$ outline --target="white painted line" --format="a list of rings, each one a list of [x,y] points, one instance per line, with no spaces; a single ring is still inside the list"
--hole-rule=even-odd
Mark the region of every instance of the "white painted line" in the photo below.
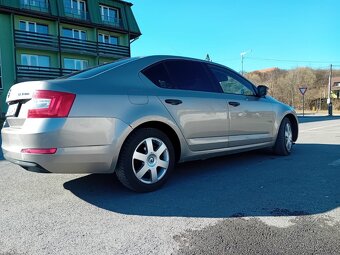
[[[339,159],[337,160],[336,160],[329,164],[327,165],[334,166],[340,166],[340,159]]]
[[[301,130],[302,132],[307,131],[315,130],[327,128],[340,126],[339,124],[335,124],[337,125],[330,125],[318,127],[308,129],[304,130]]]

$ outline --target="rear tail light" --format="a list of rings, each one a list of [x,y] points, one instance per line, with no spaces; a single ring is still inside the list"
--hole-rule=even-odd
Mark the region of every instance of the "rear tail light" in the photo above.
[[[28,118],[62,118],[68,116],[76,96],[77,95],[69,93],[63,92],[52,91],[46,90],[37,90],[34,94],[32,99],[32,103],[28,112]]]
[[[57,150],[57,148],[50,148],[46,149],[23,149],[22,148],[21,153],[32,154],[55,154]]]

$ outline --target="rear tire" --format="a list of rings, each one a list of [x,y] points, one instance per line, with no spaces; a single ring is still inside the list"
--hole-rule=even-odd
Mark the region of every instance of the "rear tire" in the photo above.
[[[149,192],[160,188],[167,180],[174,167],[175,159],[174,148],[169,138],[164,133],[157,129],[151,128],[143,128],[137,130],[128,137],[122,148],[118,162],[116,172],[117,177],[122,184],[133,191],[142,192]]]
[[[286,156],[290,154],[292,149],[293,143],[293,137],[292,126],[290,121],[286,116],[282,121],[280,125],[279,131],[277,137],[276,142],[273,148],[274,153],[278,155],[281,155]]]

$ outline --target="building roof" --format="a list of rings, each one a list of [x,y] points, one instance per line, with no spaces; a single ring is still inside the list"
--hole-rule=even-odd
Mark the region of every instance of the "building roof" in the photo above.
[[[331,83],[332,87],[332,90],[340,90],[340,77],[332,77]]]

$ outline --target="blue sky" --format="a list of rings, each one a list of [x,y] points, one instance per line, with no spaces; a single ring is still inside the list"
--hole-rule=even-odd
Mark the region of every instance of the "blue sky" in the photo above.
[[[204,58],[208,52],[213,61],[226,65],[238,71],[241,71],[241,63],[240,52],[251,50],[244,58],[244,71],[250,71],[273,67],[288,69],[300,66],[306,66],[318,68],[328,68],[330,64],[337,64],[340,69],[340,0],[239,0],[235,1],[225,0],[200,1],[190,0],[131,0],[134,4],[133,11],[143,34],[139,39],[132,44],[132,56],[141,56],[157,54],[182,55],[197,58]]]

